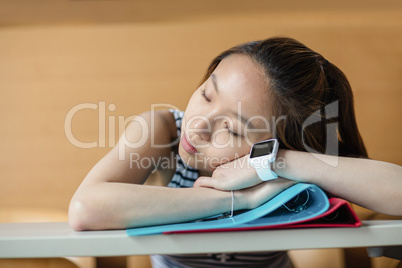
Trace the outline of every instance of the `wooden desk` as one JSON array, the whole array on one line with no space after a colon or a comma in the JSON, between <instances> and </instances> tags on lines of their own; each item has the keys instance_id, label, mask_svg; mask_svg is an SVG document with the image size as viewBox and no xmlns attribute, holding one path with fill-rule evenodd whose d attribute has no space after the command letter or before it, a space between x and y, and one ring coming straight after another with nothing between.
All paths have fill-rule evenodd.
<instances>
[{"instance_id":1,"label":"wooden desk","mask_svg":"<svg viewBox=\"0 0 402 268\"><path fill-rule=\"evenodd\" d=\"M325 248L375 247L402 245L402 220L395 220L391 221L364 221L362 227L356 228L321 228L235 232L216 233L161 235L134 237L127 236L124 230L110 231L73 232L66 222L52 223L6 223L0 224L0 258L56 257L77 256L117 256L163 254L173 254L221 252L262 251L300 249Z\"/></svg>"}]
</instances>

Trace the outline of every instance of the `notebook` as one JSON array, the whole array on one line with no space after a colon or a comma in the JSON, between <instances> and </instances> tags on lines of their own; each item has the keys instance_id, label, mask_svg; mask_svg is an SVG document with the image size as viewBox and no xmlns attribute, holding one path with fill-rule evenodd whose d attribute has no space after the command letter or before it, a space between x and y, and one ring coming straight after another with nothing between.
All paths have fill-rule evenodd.
<instances>
[{"instance_id":1,"label":"notebook","mask_svg":"<svg viewBox=\"0 0 402 268\"><path fill-rule=\"evenodd\" d=\"M222 215L218 215L195 221L171 224L153 226L127 229L127 235L132 236L180 233L240 231L291 228L322 227L357 227L362 224L347 201L337 198L328 198L325 192L316 185L303 183L298 183L288 188L257 208L249 210L236 212L232 217Z\"/></svg>"}]
</instances>

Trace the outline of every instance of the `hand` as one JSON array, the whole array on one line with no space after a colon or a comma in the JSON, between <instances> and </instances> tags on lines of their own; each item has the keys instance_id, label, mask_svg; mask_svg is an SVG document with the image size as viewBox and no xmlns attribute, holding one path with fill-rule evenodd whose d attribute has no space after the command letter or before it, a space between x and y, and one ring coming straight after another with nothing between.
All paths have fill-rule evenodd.
<instances>
[{"instance_id":1,"label":"hand","mask_svg":"<svg viewBox=\"0 0 402 268\"><path fill-rule=\"evenodd\" d=\"M220 190L236 190L248 188L262 183L263 182L258 176L254 168L248 164L248 155L242 157L226 163L221 165L216 168L211 177L199 177L195 182L193 187L205 187L212 188Z\"/></svg>"},{"instance_id":2,"label":"hand","mask_svg":"<svg viewBox=\"0 0 402 268\"><path fill-rule=\"evenodd\" d=\"M264 182L250 188L245 189L241 190L235 192L235 207L234 205L235 210L240 209L253 209L261 205L269 200L281 192L298 182L281 178Z\"/></svg>"}]
</instances>

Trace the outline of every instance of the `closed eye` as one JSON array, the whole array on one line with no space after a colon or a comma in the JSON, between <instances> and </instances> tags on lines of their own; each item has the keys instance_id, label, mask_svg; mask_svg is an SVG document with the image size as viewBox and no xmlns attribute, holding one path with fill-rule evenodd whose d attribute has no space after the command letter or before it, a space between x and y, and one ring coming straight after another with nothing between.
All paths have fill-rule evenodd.
<instances>
[{"instance_id":1,"label":"closed eye","mask_svg":"<svg viewBox=\"0 0 402 268\"><path fill-rule=\"evenodd\" d=\"M228 133L233 136L235 137L239 137L240 135L237 133L231 130L227 124L225 127Z\"/></svg>"},{"instance_id":2,"label":"closed eye","mask_svg":"<svg viewBox=\"0 0 402 268\"><path fill-rule=\"evenodd\" d=\"M201 88L201 93L202 97L206 100L204 101L211 102L211 98L210 100L206 95L206 91L204 87L202 90Z\"/></svg>"}]
</instances>

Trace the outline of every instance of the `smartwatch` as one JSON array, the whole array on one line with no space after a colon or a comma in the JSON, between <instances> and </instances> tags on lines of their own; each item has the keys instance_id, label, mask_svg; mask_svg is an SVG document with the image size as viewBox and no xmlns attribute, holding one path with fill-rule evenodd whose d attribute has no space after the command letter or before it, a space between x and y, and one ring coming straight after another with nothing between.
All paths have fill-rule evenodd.
<instances>
[{"instance_id":1,"label":"smartwatch","mask_svg":"<svg viewBox=\"0 0 402 268\"><path fill-rule=\"evenodd\" d=\"M271 139L263 141L254 144L251 149L249 157L249 164L255 168L258 175L261 180L266 181L278 178L278 176L272 169L271 164L275 161L279 146L279 143L277 139Z\"/></svg>"}]
</instances>

